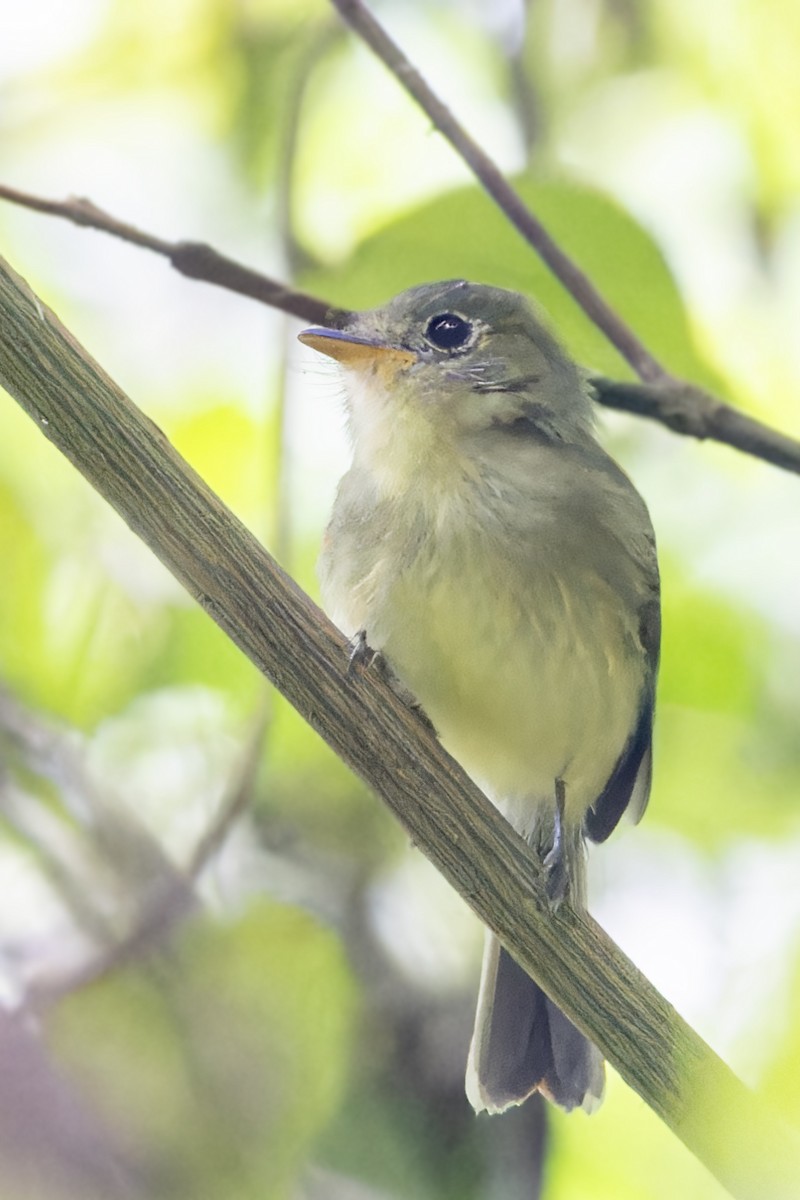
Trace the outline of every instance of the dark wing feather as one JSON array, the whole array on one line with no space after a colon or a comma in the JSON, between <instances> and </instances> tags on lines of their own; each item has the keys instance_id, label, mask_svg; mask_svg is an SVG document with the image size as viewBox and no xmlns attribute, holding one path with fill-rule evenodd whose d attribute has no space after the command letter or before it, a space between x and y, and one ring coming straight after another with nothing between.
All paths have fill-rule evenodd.
<instances>
[{"instance_id":1,"label":"dark wing feather","mask_svg":"<svg viewBox=\"0 0 800 1200\"><path fill-rule=\"evenodd\" d=\"M604 842L616 826L626 809L631 805L636 821L641 817L648 799L651 779L652 733L660 640L660 607L657 596L644 605L640 614L640 642L647 661L647 675L637 722L601 794L588 811L584 820L584 834L596 843Z\"/></svg>"}]
</instances>

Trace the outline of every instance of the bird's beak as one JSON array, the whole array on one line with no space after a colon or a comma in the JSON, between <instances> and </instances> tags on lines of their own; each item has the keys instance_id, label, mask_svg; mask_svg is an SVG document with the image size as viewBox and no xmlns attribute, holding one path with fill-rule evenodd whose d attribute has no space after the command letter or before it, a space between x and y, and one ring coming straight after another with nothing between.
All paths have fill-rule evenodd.
<instances>
[{"instance_id":1,"label":"bird's beak","mask_svg":"<svg viewBox=\"0 0 800 1200\"><path fill-rule=\"evenodd\" d=\"M322 327L312 327L301 332L298 337L302 343L334 359L343 365L357 369L365 369L393 374L417 361L417 355L409 350L360 337L348 332Z\"/></svg>"}]
</instances>

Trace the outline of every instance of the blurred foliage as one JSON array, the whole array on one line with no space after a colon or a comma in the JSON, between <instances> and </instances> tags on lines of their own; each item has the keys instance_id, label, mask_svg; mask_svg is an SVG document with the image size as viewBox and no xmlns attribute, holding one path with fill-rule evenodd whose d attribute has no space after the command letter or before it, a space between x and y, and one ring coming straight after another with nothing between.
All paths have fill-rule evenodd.
<instances>
[{"instance_id":1,"label":"blurred foliage","mask_svg":"<svg viewBox=\"0 0 800 1200\"><path fill-rule=\"evenodd\" d=\"M301 912L263 903L252 905L244 917L225 926L209 923L189 928L160 969L122 971L63 1002L51 1031L60 1058L132 1149L144 1175L158 1196L255 1197L266 1200L287 1195L315 1136L336 1109L346 1077L349 1041L355 1017L355 992L337 939Z\"/></svg>"},{"instance_id":2,"label":"blurred foliage","mask_svg":"<svg viewBox=\"0 0 800 1200\"><path fill-rule=\"evenodd\" d=\"M714 102L735 115L754 157L759 201L770 218L795 201L800 183L800 170L796 157L785 151L800 116L800 91L797 86L797 64L800 57L800 10L790 2L763 4L755 0L746 0L738 6L737 19L732 21L725 0L715 0L704 7L702 18L689 0L674 4L664 0L654 6L654 23L670 52L687 60L696 86L707 92Z\"/></svg>"},{"instance_id":3,"label":"blurred foliage","mask_svg":"<svg viewBox=\"0 0 800 1200\"><path fill-rule=\"evenodd\" d=\"M13 405L0 404L0 706L0 852L6 899L0 918L0 1001L23 1008L0 1090L1 1192L11 1200L136 1197L528 1200L542 1168L544 1198L717 1200L721 1190L615 1076L599 1116L566 1118L533 1103L496 1120L473 1119L462 1092L481 937L462 907L443 900L386 814L251 667ZM370 306L423 279L466 276L527 292L582 364L616 376L629 372L395 84L336 21L324 0L182 0L172 3L75 0L69 22L55 0L35 0L8 17L15 30L0 46L0 178L45 194L83 193L122 218L171 237L202 237L276 275L301 262L300 283L339 304ZM800 358L794 336L800 304L800 211L796 143L800 22L796 1L589 0L386 2L380 13L434 85L515 180L522 195L654 353L671 368L786 428L800 430ZM800 787L800 517L795 480L719 448L695 445L617 415L603 421L603 435L648 499L659 537L664 585L664 639L653 794L644 829L623 833L596 857L611 864L599 897L611 931L716 1047L797 1121ZM293 331L246 302L176 277L151 255L0 205L3 250L219 493L309 589L324 514L344 458L335 378L293 348ZM9 1142L4 1102L28 1114ZM177 887L191 916L167 903ZM57 1184L39 1166L49 1154Z\"/></svg>"},{"instance_id":4,"label":"blurred foliage","mask_svg":"<svg viewBox=\"0 0 800 1200\"><path fill-rule=\"evenodd\" d=\"M608 1100L617 1110L615 1119L609 1119L603 1109L593 1122L565 1124L559 1131L554 1176L549 1194L553 1200L566 1200L574 1196L586 1196L596 1200L615 1200L619 1197L645 1197L649 1200L668 1200L676 1195L692 1200L725 1200L728 1192L708 1177L699 1174L692 1156L663 1126L653 1114L642 1110L641 1101L616 1078ZM641 1134L635 1138L629 1136L633 1127Z\"/></svg>"},{"instance_id":5,"label":"blurred foliage","mask_svg":"<svg viewBox=\"0 0 800 1200\"><path fill-rule=\"evenodd\" d=\"M800 1124L800 1098L797 1087L798 1072L800 1068L800 1031L794 1018L800 998L800 943L796 942L794 948L794 959L791 964L790 983L776 1033L776 1051L764 1081L765 1094L780 1108L795 1125Z\"/></svg>"}]
</instances>

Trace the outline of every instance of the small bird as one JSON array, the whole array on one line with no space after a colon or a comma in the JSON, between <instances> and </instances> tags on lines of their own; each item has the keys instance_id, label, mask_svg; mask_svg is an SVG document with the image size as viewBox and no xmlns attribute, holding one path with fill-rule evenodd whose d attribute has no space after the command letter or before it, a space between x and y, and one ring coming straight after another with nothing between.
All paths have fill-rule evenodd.
<instances>
[{"instance_id":1,"label":"small bird","mask_svg":"<svg viewBox=\"0 0 800 1200\"><path fill-rule=\"evenodd\" d=\"M585 906L585 841L604 842L626 809L638 820L647 802L651 777L651 744L660 631L659 580L654 535L646 506L628 478L595 440L591 388L526 299L510 291L459 280L412 287L378 309L349 315L341 328L311 328L299 340L341 364L353 461L340 483L319 564L323 603L340 628L380 652L400 682L420 703L445 746L542 858L551 905ZM476 1111L500 1112L538 1091L566 1110L598 1107L605 1087L602 1055L487 932L475 1026L467 1066L466 1094Z\"/></svg>"}]
</instances>

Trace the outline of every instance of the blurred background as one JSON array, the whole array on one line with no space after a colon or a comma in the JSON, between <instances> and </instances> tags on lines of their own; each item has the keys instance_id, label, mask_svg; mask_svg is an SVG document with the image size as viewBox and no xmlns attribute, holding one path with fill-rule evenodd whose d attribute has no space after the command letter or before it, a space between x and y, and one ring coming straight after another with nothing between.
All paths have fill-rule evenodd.
<instances>
[{"instance_id":1,"label":"blurred background","mask_svg":"<svg viewBox=\"0 0 800 1200\"><path fill-rule=\"evenodd\" d=\"M0 415L0 1186L7 1199L291 1200L719 1200L725 1193L612 1071L600 1114L564 1116L532 1102L502 1118L474 1118L462 1092L481 946L479 926L380 807L277 696L4 393ZM625 378L629 372L474 185L465 167L323 0L31 0L0 17L0 182L49 197L86 196L116 216L165 238L198 240L344 306L368 306L420 281L458 275L523 290L540 302L569 348L588 367ZM800 436L800 83L800 10L794 0L492 0L387 0L375 8L416 64L664 364L788 433ZM636 963L739 1074L800 1123L800 485L795 477L720 446L694 443L636 418L601 413L602 436L648 501L659 539L665 596L654 793L643 825L622 830L592 858L592 911ZM296 578L316 597L314 560L336 481L348 462L336 372L296 344L298 324L249 301L180 277L153 254L52 218L0 203L0 251Z\"/></svg>"}]
</instances>

